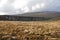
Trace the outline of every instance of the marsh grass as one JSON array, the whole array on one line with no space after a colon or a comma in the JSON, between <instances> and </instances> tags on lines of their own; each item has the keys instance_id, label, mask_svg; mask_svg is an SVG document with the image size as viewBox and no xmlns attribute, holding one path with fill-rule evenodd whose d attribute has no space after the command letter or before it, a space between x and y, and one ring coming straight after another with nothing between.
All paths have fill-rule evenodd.
<instances>
[{"instance_id":1,"label":"marsh grass","mask_svg":"<svg viewBox=\"0 0 60 40\"><path fill-rule=\"evenodd\" d=\"M60 20L58 21L0 21L0 39L3 40L60 40Z\"/></svg>"}]
</instances>

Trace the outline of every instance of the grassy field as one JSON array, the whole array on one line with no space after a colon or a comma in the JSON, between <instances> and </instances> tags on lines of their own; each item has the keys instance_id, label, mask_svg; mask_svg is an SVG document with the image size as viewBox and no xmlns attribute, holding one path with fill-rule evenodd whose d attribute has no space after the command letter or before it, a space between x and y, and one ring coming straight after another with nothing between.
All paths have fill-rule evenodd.
<instances>
[{"instance_id":1,"label":"grassy field","mask_svg":"<svg viewBox=\"0 0 60 40\"><path fill-rule=\"evenodd\" d=\"M58 20L54 21L0 21L0 39L3 40L60 40L60 20L56 21Z\"/></svg>"}]
</instances>

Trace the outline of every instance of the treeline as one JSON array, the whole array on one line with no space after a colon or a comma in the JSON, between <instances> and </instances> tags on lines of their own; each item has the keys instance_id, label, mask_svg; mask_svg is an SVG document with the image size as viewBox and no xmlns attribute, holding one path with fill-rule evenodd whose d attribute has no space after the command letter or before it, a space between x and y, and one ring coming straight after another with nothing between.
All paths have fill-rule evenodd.
<instances>
[{"instance_id":1,"label":"treeline","mask_svg":"<svg viewBox=\"0 0 60 40\"><path fill-rule=\"evenodd\" d=\"M42 21L52 19L48 17L28 17L24 16L26 17L22 16L18 16L8 15L0 15L0 20L4 20L13 21Z\"/></svg>"}]
</instances>

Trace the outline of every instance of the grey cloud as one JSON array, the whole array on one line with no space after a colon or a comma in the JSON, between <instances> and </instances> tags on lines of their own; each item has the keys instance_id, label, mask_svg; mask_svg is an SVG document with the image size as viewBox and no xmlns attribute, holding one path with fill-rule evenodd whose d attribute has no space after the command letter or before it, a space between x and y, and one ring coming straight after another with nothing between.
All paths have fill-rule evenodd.
<instances>
[{"instance_id":1,"label":"grey cloud","mask_svg":"<svg viewBox=\"0 0 60 40\"><path fill-rule=\"evenodd\" d=\"M33 10L36 11L59 11L60 13L60 0L32 0L25 6L29 7L30 11L33 11L31 9L33 5L38 4L45 3L45 7L39 9ZM0 9L0 13L2 11L3 12L7 12L9 14L14 14L21 13L24 12L20 9L14 9L13 5L12 7L11 4L12 3L16 0L8 0L8 2L1 8ZM20 12L15 12L18 11ZM1 3L1 0L0 1Z\"/></svg>"}]
</instances>

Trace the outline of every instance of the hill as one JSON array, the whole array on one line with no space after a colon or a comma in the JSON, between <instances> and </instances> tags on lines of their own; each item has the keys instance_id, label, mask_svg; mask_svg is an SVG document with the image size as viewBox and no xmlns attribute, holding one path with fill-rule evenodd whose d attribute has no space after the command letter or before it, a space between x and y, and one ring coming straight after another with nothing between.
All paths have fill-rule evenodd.
<instances>
[{"instance_id":1,"label":"hill","mask_svg":"<svg viewBox=\"0 0 60 40\"><path fill-rule=\"evenodd\" d=\"M30 12L22 14L18 14L18 16L22 16L31 17L56 17L60 16L60 12L50 12L46 11L48 12Z\"/></svg>"},{"instance_id":2,"label":"hill","mask_svg":"<svg viewBox=\"0 0 60 40\"><path fill-rule=\"evenodd\" d=\"M31 12L22 14L10 15L0 15L0 20L4 20L17 21L41 21L50 20L54 19L52 20L59 20L60 18L60 12Z\"/></svg>"}]
</instances>

